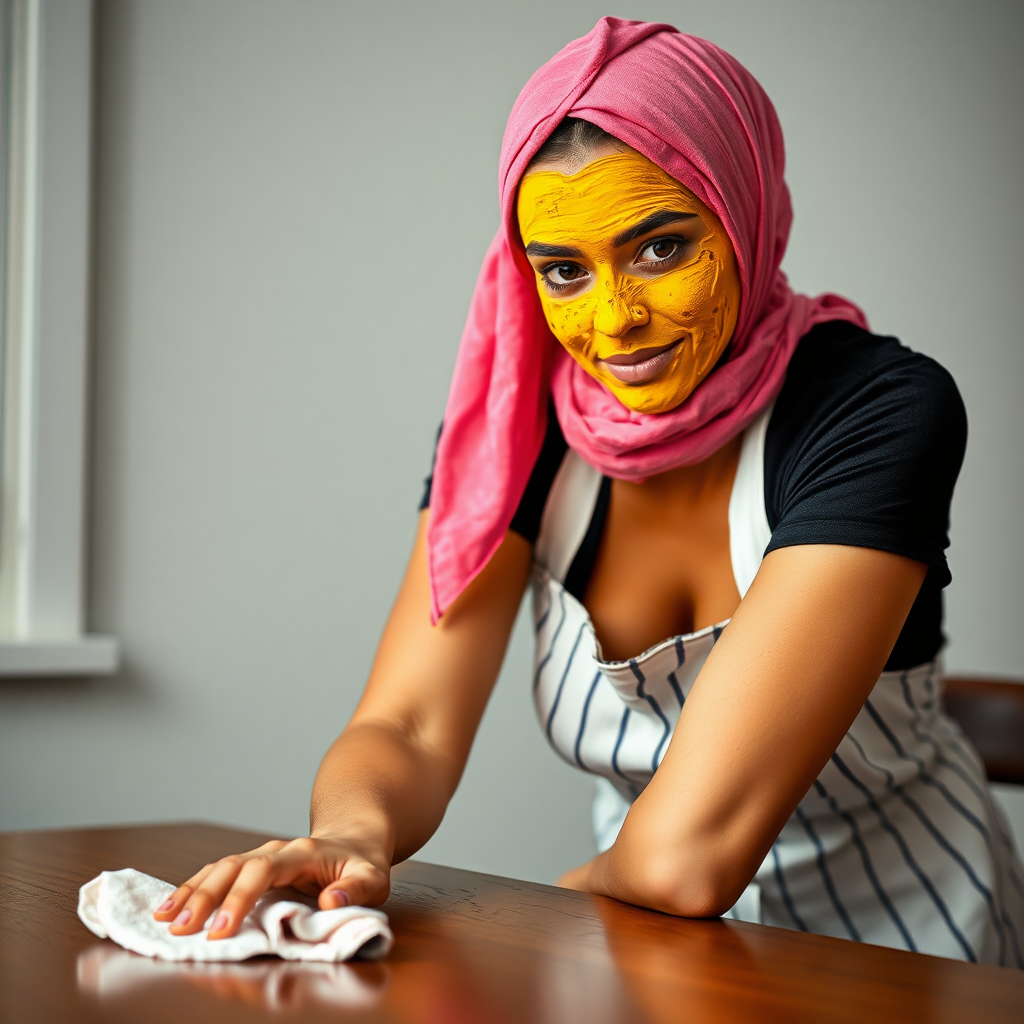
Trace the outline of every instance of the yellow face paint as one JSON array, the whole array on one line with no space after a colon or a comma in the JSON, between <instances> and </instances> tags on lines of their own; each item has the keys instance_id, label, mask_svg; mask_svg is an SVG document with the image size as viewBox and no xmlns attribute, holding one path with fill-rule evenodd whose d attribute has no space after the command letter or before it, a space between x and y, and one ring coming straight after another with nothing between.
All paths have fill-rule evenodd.
<instances>
[{"instance_id":1,"label":"yellow face paint","mask_svg":"<svg viewBox=\"0 0 1024 1024\"><path fill-rule=\"evenodd\" d=\"M732 245L717 216L684 186L639 153L631 150L602 156L569 176L550 169L528 173L520 183L517 212L521 236L537 275L537 287L548 324L557 339L589 374L607 387L627 408L644 413L664 412L679 406L714 367L734 332L741 290Z\"/></svg>"}]
</instances>

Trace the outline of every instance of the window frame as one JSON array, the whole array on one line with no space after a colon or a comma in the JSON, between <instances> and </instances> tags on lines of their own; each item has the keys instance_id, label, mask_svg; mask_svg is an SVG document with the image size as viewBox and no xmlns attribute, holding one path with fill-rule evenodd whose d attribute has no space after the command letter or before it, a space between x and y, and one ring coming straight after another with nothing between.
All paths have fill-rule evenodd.
<instances>
[{"instance_id":1,"label":"window frame","mask_svg":"<svg viewBox=\"0 0 1024 1024\"><path fill-rule=\"evenodd\" d=\"M2 23L3 159L4 164L2 302L3 347L0 496L0 676L105 674L116 671L120 655L115 637L85 634L86 447L89 319L93 44L93 0L0 0Z\"/></svg>"}]
</instances>

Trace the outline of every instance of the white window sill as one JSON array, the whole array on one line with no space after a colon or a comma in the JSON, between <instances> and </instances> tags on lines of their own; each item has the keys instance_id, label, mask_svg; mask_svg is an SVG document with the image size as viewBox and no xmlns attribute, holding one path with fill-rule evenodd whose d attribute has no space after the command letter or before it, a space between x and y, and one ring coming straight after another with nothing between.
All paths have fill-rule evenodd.
<instances>
[{"instance_id":1,"label":"white window sill","mask_svg":"<svg viewBox=\"0 0 1024 1024\"><path fill-rule=\"evenodd\" d=\"M74 639L64 640L0 640L0 677L59 676L80 676L107 675L116 672L119 664L119 646L116 638L102 635L85 635Z\"/></svg>"}]
</instances>

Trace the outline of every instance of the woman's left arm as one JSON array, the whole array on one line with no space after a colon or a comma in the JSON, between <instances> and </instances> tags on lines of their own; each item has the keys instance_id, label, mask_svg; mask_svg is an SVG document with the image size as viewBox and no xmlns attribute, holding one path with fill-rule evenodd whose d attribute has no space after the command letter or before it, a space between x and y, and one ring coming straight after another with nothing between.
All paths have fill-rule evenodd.
<instances>
[{"instance_id":1,"label":"woman's left arm","mask_svg":"<svg viewBox=\"0 0 1024 1024\"><path fill-rule=\"evenodd\" d=\"M765 556L753 584L715 646L688 697L663 762L629 812L617 840L609 850L562 878L560 884L681 916L718 916L730 908L754 875L790 815L840 743L880 675L928 570L924 563L869 548L808 544L777 549Z\"/></svg>"}]
</instances>

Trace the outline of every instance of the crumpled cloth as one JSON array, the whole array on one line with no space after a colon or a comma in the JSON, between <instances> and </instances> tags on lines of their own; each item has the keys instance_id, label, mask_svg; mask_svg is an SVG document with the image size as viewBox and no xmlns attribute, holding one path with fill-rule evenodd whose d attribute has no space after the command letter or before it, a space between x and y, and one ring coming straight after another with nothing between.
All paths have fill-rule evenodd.
<instances>
[{"instance_id":1,"label":"crumpled cloth","mask_svg":"<svg viewBox=\"0 0 1024 1024\"><path fill-rule=\"evenodd\" d=\"M143 955L169 961L239 961L267 954L293 961L339 962L353 958L378 959L388 954L394 941L385 913L366 907L347 907L324 911L316 909L316 903L291 891L273 890L262 897L244 920L236 936L209 942L205 930L211 924L213 914L199 933L185 936L171 935L170 923L154 920L152 912L176 890L173 885L131 868L101 874L80 888L78 915L85 925L100 938L109 938L124 948Z\"/></svg>"}]
</instances>

